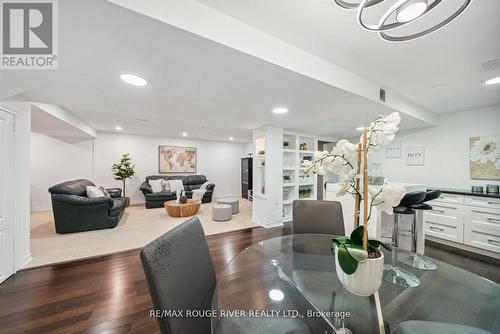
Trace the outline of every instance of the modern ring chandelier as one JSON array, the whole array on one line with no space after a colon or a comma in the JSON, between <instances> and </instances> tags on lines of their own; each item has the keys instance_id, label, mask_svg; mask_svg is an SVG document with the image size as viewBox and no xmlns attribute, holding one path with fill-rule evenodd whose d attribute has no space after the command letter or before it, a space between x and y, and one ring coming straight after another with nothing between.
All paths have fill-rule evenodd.
<instances>
[{"instance_id":1,"label":"modern ring chandelier","mask_svg":"<svg viewBox=\"0 0 500 334\"><path fill-rule=\"evenodd\" d=\"M440 29L458 17L468 7L472 0L451 0L461 3L461 6L441 22L429 28L410 34L399 36L391 35L388 31L404 26L421 18L442 3L445 0L395 0L394 4L383 14L378 24L369 24L364 21L363 13L376 5L392 0L359 0L359 2L349 2L342 0L332 0L335 4L344 9L357 11L357 19L359 24L365 29L371 31L378 32L381 38L387 41L394 42L401 42L416 39L427 35Z\"/></svg>"}]
</instances>

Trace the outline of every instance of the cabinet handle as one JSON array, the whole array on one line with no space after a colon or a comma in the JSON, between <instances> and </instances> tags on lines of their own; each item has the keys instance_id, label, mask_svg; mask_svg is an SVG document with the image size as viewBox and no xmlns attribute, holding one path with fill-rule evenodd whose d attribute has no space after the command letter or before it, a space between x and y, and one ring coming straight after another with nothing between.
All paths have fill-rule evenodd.
<instances>
[{"instance_id":1,"label":"cabinet handle","mask_svg":"<svg viewBox=\"0 0 500 334\"><path fill-rule=\"evenodd\" d=\"M446 211L436 209L432 209L431 212L436 213L442 214Z\"/></svg>"},{"instance_id":2,"label":"cabinet handle","mask_svg":"<svg viewBox=\"0 0 500 334\"><path fill-rule=\"evenodd\" d=\"M435 231L440 231L440 232L444 231L444 229L431 226L431 227L428 228Z\"/></svg>"},{"instance_id":3,"label":"cabinet handle","mask_svg":"<svg viewBox=\"0 0 500 334\"><path fill-rule=\"evenodd\" d=\"M496 205L500 204L500 203L490 201L486 202L490 205Z\"/></svg>"},{"instance_id":4,"label":"cabinet handle","mask_svg":"<svg viewBox=\"0 0 500 334\"><path fill-rule=\"evenodd\" d=\"M491 243L495 244L495 243L500 245L500 241L492 239L488 239L488 242Z\"/></svg>"},{"instance_id":5,"label":"cabinet handle","mask_svg":"<svg viewBox=\"0 0 500 334\"><path fill-rule=\"evenodd\" d=\"M500 219L491 218L487 218L487 221L490 222L500 222Z\"/></svg>"}]
</instances>

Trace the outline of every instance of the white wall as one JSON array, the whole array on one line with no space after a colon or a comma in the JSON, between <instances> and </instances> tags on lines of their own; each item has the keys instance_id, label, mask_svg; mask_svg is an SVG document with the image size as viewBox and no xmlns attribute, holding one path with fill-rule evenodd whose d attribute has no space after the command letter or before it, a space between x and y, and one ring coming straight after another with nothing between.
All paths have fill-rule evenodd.
<instances>
[{"instance_id":1,"label":"white wall","mask_svg":"<svg viewBox=\"0 0 500 334\"><path fill-rule=\"evenodd\" d=\"M463 189L470 189L471 185L500 184L500 181L484 180L470 180L469 159L469 137L500 134L500 105L471 111L448 114L441 116L436 127L417 130L399 132L396 139L402 140L402 151L401 158L385 158L385 152L383 148L378 152L374 154L373 160L382 162L384 175L394 182L403 182L420 183L430 186ZM405 166L405 151L408 146L425 146L425 166Z\"/></svg>"},{"instance_id":2,"label":"white wall","mask_svg":"<svg viewBox=\"0 0 500 334\"><path fill-rule=\"evenodd\" d=\"M250 142L245 144L245 150L244 148L245 157L248 156L249 153L254 154L254 149L253 142Z\"/></svg>"},{"instance_id":3,"label":"white wall","mask_svg":"<svg viewBox=\"0 0 500 334\"><path fill-rule=\"evenodd\" d=\"M48 188L55 184L70 180L83 178L88 179L92 179L92 140L87 140L71 143L41 134L32 132L31 137L31 210L35 211L40 210L51 209L51 200L48 192Z\"/></svg>"},{"instance_id":4,"label":"white wall","mask_svg":"<svg viewBox=\"0 0 500 334\"><path fill-rule=\"evenodd\" d=\"M70 143L40 134L32 133L31 200L32 210L45 210L51 208L50 196L47 190L51 185L68 180L80 178L87 178L104 187L121 187L121 182L114 180L111 170L111 165L119 161L123 153L129 152L133 162L136 166L136 175L127 182L127 196L131 197L131 203L144 203L144 197L139 188L146 176L158 174L158 145L189 146L197 148L198 168L196 174L206 175L208 179L216 184L214 197L231 196L239 197L241 192L240 169L240 158L246 156L245 144L237 143L179 139L165 137L145 136L99 132L97 139Z\"/></svg>"}]
</instances>

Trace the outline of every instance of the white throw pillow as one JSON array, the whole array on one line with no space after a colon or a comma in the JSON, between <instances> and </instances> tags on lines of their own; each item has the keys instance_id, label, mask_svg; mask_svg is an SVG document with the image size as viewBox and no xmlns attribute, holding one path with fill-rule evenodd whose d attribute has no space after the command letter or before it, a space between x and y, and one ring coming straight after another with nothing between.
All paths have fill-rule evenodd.
<instances>
[{"instance_id":1,"label":"white throw pillow","mask_svg":"<svg viewBox=\"0 0 500 334\"><path fill-rule=\"evenodd\" d=\"M170 187L170 191L175 192L178 190L176 189L183 190L184 190L184 186L182 182L182 180L168 180L169 185Z\"/></svg>"},{"instance_id":2,"label":"white throw pillow","mask_svg":"<svg viewBox=\"0 0 500 334\"><path fill-rule=\"evenodd\" d=\"M149 183L152 189L153 193L164 192L165 187L164 186L165 181L162 179L158 179L154 180L149 180Z\"/></svg>"},{"instance_id":3,"label":"white throw pillow","mask_svg":"<svg viewBox=\"0 0 500 334\"><path fill-rule=\"evenodd\" d=\"M164 188L165 193L166 192L170 192L172 191L170 186L169 181L165 180L162 179Z\"/></svg>"},{"instance_id":4,"label":"white throw pillow","mask_svg":"<svg viewBox=\"0 0 500 334\"><path fill-rule=\"evenodd\" d=\"M94 186L86 186L86 193L88 198L92 198L105 197L105 195L98 187Z\"/></svg>"}]
</instances>

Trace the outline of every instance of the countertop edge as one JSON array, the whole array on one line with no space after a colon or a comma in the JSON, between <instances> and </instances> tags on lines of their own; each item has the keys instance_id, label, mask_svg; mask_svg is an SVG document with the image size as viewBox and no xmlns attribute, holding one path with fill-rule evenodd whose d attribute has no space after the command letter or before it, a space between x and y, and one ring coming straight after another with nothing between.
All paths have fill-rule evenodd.
<instances>
[{"instance_id":1,"label":"countertop edge","mask_svg":"<svg viewBox=\"0 0 500 334\"><path fill-rule=\"evenodd\" d=\"M468 190L452 189L436 187L428 187L427 190L439 190L443 193L460 195L471 196L481 197L494 198L500 198L500 194L496 194L480 193L473 192Z\"/></svg>"}]
</instances>

